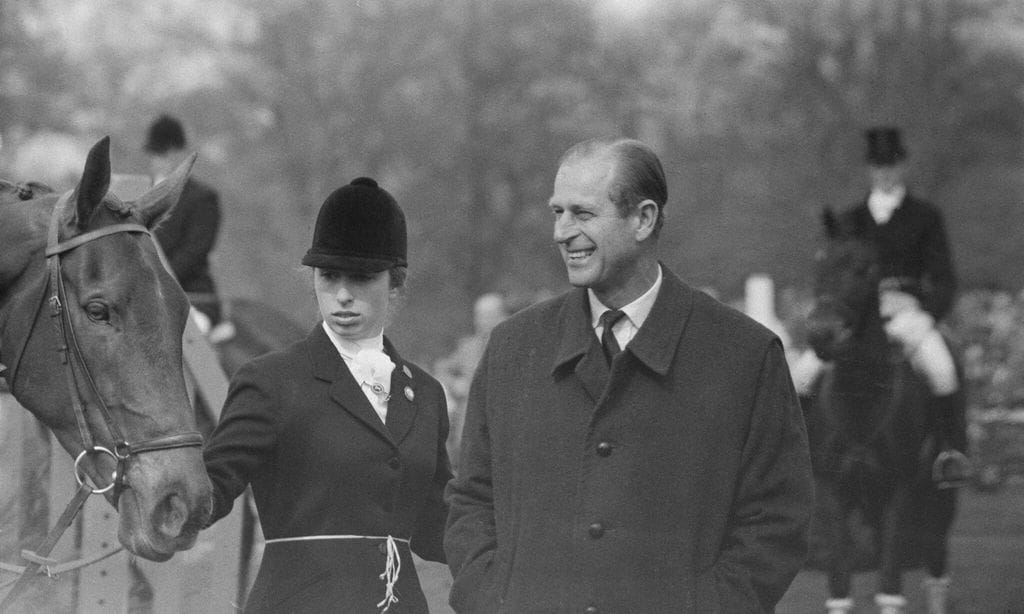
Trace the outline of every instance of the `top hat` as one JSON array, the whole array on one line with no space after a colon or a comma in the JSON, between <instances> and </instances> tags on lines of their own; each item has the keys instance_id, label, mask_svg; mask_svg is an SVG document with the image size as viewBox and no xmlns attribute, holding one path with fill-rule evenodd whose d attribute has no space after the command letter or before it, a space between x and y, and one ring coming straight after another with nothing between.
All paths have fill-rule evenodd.
<instances>
[{"instance_id":1,"label":"top hat","mask_svg":"<svg viewBox=\"0 0 1024 614\"><path fill-rule=\"evenodd\" d=\"M893 165L906 157L906 152L901 142L899 129L891 127L876 127L865 131L868 146L866 158L868 163L877 166L888 166Z\"/></svg>"},{"instance_id":2,"label":"top hat","mask_svg":"<svg viewBox=\"0 0 1024 614\"><path fill-rule=\"evenodd\" d=\"M184 129L178 120L168 115L161 115L149 127L144 148L148 153L161 154L173 149L183 149L186 144Z\"/></svg>"},{"instance_id":3,"label":"top hat","mask_svg":"<svg viewBox=\"0 0 1024 614\"><path fill-rule=\"evenodd\" d=\"M300 262L305 266L369 272L379 272L395 266L407 266L407 234L405 217L394 198L371 178L360 177L330 194L321 206L316 223L312 245Z\"/></svg>"}]
</instances>

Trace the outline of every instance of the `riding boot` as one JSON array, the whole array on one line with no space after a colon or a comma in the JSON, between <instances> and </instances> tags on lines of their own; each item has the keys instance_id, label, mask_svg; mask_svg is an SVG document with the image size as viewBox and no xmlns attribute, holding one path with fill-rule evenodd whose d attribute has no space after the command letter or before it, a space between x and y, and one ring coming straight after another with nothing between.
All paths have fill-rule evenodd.
<instances>
[{"instance_id":1,"label":"riding boot","mask_svg":"<svg viewBox=\"0 0 1024 614\"><path fill-rule=\"evenodd\" d=\"M925 592L928 614L947 614L950 579L947 575L941 578L933 577L927 577L922 582Z\"/></svg>"},{"instance_id":2,"label":"riding boot","mask_svg":"<svg viewBox=\"0 0 1024 614\"><path fill-rule=\"evenodd\" d=\"M852 598L848 597L844 598L831 598L826 601L826 606L827 614L848 614L852 612L854 608L854 602Z\"/></svg>"},{"instance_id":3,"label":"riding boot","mask_svg":"<svg viewBox=\"0 0 1024 614\"><path fill-rule=\"evenodd\" d=\"M934 420L938 454L933 463L932 470L932 479L940 489L957 488L966 484L970 474L970 461L963 452L966 448L966 438L965 417L963 413L963 397L959 391L950 394L932 397L931 409Z\"/></svg>"},{"instance_id":4,"label":"riding boot","mask_svg":"<svg viewBox=\"0 0 1024 614\"><path fill-rule=\"evenodd\" d=\"M879 614L903 614L907 605L907 599L901 595L893 595L880 593L875 595L875 602L878 607Z\"/></svg>"}]
</instances>

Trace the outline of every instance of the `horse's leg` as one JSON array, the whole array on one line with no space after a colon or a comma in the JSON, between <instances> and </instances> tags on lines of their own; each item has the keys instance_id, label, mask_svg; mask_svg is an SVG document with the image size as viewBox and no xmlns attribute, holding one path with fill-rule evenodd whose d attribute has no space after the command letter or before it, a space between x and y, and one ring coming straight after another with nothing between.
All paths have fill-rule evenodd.
<instances>
[{"instance_id":1,"label":"horse's leg","mask_svg":"<svg viewBox=\"0 0 1024 614\"><path fill-rule=\"evenodd\" d=\"M850 526L849 503L844 502L836 485L832 484L821 489L821 502L828 551L826 561L829 595L826 605L829 614L842 614L852 611L853 601L851 597L852 583L852 562L854 558L854 542Z\"/></svg>"},{"instance_id":2,"label":"horse's leg","mask_svg":"<svg viewBox=\"0 0 1024 614\"><path fill-rule=\"evenodd\" d=\"M924 482L921 487L923 491L917 499L924 501L927 508L923 516L926 533L923 545L924 562L928 575L923 582L927 605L927 614L947 614L950 579L947 574L948 548L948 535L955 517L957 490L953 489L938 490L931 482Z\"/></svg>"},{"instance_id":3,"label":"horse's leg","mask_svg":"<svg viewBox=\"0 0 1024 614\"><path fill-rule=\"evenodd\" d=\"M907 551L909 536L907 524L910 517L912 498L911 490L905 482L899 482L896 487L889 502L883 512L879 538L879 547L878 592L875 599L881 613L899 613L906 604L906 600L902 595L902 571L900 565L900 556Z\"/></svg>"}]
</instances>

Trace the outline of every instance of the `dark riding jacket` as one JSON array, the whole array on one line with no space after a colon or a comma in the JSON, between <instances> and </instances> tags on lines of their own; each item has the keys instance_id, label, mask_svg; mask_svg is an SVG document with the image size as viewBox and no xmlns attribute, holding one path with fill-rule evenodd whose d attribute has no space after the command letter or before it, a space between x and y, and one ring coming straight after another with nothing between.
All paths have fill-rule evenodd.
<instances>
[{"instance_id":1,"label":"dark riding jacket","mask_svg":"<svg viewBox=\"0 0 1024 614\"><path fill-rule=\"evenodd\" d=\"M950 312L957 287L951 252L942 215L939 209L929 202L914 197L908 192L887 223L878 225L869 211L866 199L843 212L839 218L840 227L850 230L855 236L873 241L878 246L882 277L900 279L900 288L914 295L921 301L922 308L939 320Z\"/></svg>"},{"instance_id":2,"label":"dark riding jacket","mask_svg":"<svg viewBox=\"0 0 1024 614\"><path fill-rule=\"evenodd\" d=\"M219 309L215 303L216 288L211 271L209 255L215 245L221 218L218 193L205 184L190 178L186 183L178 204L171 215L161 222L154 232L156 239L165 253L179 283L204 312L211 309L219 315ZM215 320L219 318L209 314Z\"/></svg>"},{"instance_id":3,"label":"dark riding jacket","mask_svg":"<svg viewBox=\"0 0 1024 614\"><path fill-rule=\"evenodd\" d=\"M395 364L385 426L322 328L319 324L307 338L282 351L267 354L243 366L232 379L223 415L203 454L214 489L214 521L229 513L235 498L251 484L263 532L267 539L315 536L377 536L411 540L411 550L424 559L444 562L442 539L447 509L443 501L443 488L451 476L446 449L448 430L447 406L441 384L418 367L402 359L385 338L385 350ZM268 543L245 612L375 612L386 591L379 576L385 569L387 550L384 539L358 539ZM401 568L395 593L399 600L387 612L427 614L427 607L408 544L399 541Z\"/></svg>"}]
</instances>

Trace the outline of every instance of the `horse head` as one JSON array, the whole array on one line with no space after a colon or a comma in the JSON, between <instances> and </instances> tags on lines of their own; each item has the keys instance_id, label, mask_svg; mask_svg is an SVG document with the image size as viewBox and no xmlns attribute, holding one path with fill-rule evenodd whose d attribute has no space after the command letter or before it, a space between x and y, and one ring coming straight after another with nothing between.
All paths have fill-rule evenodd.
<instances>
[{"instance_id":1,"label":"horse head","mask_svg":"<svg viewBox=\"0 0 1024 614\"><path fill-rule=\"evenodd\" d=\"M157 245L147 233L177 202L196 156L191 156L170 177L129 203L108 192L110 178L109 139L103 138L90 150L78 187L63 196L53 194L0 204L0 346L7 369L4 374L15 397L52 431L63 447L74 457L82 456L76 465L98 487L114 482L119 486L104 493L120 514L119 539L131 553L160 562L193 545L199 530L208 522L211 506L211 489L195 434L195 418L183 375L182 336L189 308L184 292L163 264Z\"/></svg>"},{"instance_id":2,"label":"horse head","mask_svg":"<svg viewBox=\"0 0 1024 614\"><path fill-rule=\"evenodd\" d=\"M826 208L823 215L826 243L816 256L814 292L814 305L807 319L808 339L811 346L822 359L831 360L848 352L854 342L860 339L878 315L878 286L880 279L880 269L876 247L872 243L856 237L842 225L830 209Z\"/></svg>"}]
</instances>

